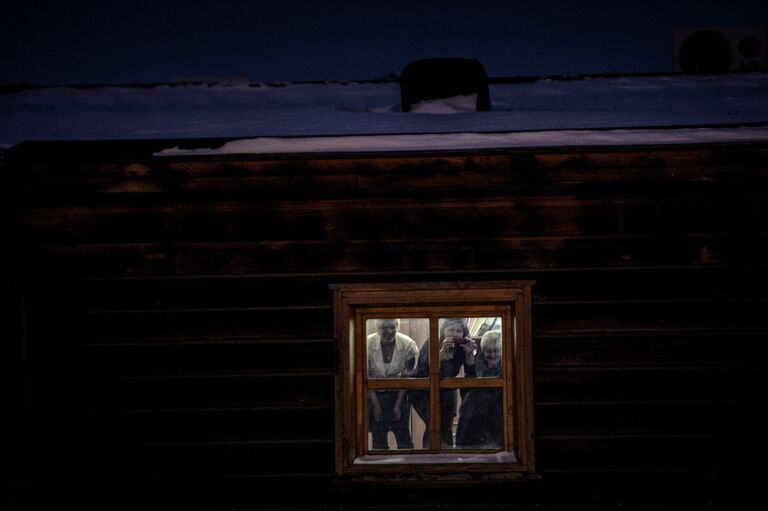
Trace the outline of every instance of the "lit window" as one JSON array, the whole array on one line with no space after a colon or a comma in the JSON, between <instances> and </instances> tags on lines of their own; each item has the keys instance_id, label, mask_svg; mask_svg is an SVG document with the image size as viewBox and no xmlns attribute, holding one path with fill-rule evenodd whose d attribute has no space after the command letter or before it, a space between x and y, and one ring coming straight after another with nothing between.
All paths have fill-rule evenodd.
<instances>
[{"instance_id":1,"label":"lit window","mask_svg":"<svg viewBox=\"0 0 768 511\"><path fill-rule=\"evenodd\" d=\"M447 474L451 472L490 472L516 475L534 470L531 376L530 292L532 281L482 283L334 284L337 339L340 353L337 383L337 410L336 462L338 475L382 473Z\"/></svg>"}]
</instances>

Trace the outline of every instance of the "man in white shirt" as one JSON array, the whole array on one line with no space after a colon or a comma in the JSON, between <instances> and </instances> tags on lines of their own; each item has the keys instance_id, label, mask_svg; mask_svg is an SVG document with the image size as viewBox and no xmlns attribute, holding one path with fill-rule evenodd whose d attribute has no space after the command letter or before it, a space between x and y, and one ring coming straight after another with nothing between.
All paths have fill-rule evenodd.
<instances>
[{"instance_id":1,"label":"man in white shirt","mask_svg":"<svg viewBox=\"0 0 768 511\"><path fill-rule=\"evenodd\" d=\"M399 331L400 319L376 319L377 332L367 336L368 378L400 378L413 376L418 356L418 347L414 340ZM372 449L388 449L387 435L390 430L394 433L398 449L412 449L413 445L409 426L409 405L405 389L388 389L386 390L369 390L369 429L372 434Z\"/></svg>"}]
</instances>

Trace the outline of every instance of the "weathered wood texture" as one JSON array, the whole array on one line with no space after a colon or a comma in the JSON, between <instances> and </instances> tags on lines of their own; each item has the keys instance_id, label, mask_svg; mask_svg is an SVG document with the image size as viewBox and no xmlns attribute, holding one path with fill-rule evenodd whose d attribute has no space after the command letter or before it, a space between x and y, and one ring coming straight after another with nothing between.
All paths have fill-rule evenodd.
<instances>
[{"instance_id":1,"label":"weathered wood texture","mask_svg":"<svg viewBox=\"0 0 768 511\"><path fill-rule=\"evenodd\" d=\"M479 508L571 507L637 505L695 508L748 502L752 483L765 474L768 356L768 211L768 145L740 145L423 154L311 157L162 159L149 156L165 142L98 144L25 144L11 151L6 180L11 255L9 307L20 311L10 330L24 354L23 498L30 502L45 495L74 501L218 507ZM537 479L512 483L467 481L468 492L399 483L391 487L352 487L333 482L335 351L330 283L487 280L534 279L533 327ZM296 492L275 492L276 483L295 485Z\"/></svg>"}]
</instances>

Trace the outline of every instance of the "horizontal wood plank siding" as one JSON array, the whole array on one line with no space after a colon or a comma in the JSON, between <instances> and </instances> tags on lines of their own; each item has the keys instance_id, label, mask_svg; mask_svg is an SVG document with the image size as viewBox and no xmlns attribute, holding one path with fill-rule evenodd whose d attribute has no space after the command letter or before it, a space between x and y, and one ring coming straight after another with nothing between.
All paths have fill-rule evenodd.
<instances>
[{"instance_id":1,"label":"horizontal wood plank siding","mask_svg":"<svg viewBox=\"0 0 768 511\"><path fill-rule=\"evenodd\" d=\"M330 283L533 279L533 343L537 479L510 483L466 481L486 493L485 508L635 504L709 506L765 471L768 356L768 146L762 144L386 155L238 158L153 158L161 143L27 143L6 154L12 289L7 295L21 316L14 334L25 354L25 473L32 502L38 488L57 488L73 497L95 481L103 489L92 496L107 499L111 488L134 488L132 503L160 502L170 506L409 509L410 501L391 502L386 485L362 488L334 482L334 376L337 362ZM403 491L424 506L481 508L475 500L441 496L439 486L405 485ZM302 490L278 497L263 492L277 481ZM656 489L641 496L634 487L639 480Z\"/></svg>"}]
</instances>

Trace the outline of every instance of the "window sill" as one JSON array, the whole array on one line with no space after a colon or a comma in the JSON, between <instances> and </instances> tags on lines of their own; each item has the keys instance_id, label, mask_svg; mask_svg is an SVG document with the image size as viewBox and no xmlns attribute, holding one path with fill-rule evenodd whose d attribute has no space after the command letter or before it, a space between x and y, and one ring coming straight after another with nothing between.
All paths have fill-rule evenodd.
<instances>
[{"instance_id":1,"label":"window sill","mask_svg":"<svg viewBox=\"0 0 768 511\"><path fill-rule=\"evenodd\" d=\"M468 464L477 463L490 464L517 463L518 459L514 452L506 451L484 454L469 453L457 454L403 454L381 455L366 455L355 458L353 465L381 465L404 464Z\"/></svg>"}]
</instances>

